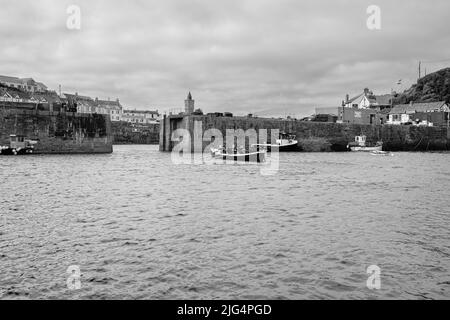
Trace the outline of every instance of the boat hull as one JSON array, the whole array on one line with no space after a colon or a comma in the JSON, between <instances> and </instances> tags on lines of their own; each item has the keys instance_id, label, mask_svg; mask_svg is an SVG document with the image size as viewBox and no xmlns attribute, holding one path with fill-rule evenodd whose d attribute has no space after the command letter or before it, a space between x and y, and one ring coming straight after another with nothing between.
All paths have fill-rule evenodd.
<instances>
[{"instance_id":1,"label":"boat hull","mask_svg":"<svg viewBox=\"0 0 450 320\"><path fill-rule=\"evenodd\" d=\"M239 162L253 162L258 163L265 162L266 156L266 152L258 152L243 154L226 154L219 152L212 152L212 157L216 159L226 160L230 161Z\"/></svg>"},{"instance_id":2,"label":"boat hull","mask_svg":"<svg viewBox=\"0 0 450 320\"><path fill-rule=\"evenodd\" d=\"M373 151L369 154L376 156L394 156L394 154L390 153L392 152L380 151Z\"/></svg>"},{"instance_id":3,"label":"boat hull","mask_svg":"<svg viewBox=\"0 0 450 320\"><path fill-rule=\"evenodd\" d=\"M273 144L256 144L255 146L259 147L260 148L265 148L267 151L272 152L294 152L299 151L298 142L296 141L293 142L288 144L281 145Z\"/></svg>"},{"instance_id":4,"label":"boat hull","mask_svg":"<svg viewBox=\"0 0 450 320\"><path fill-rule=\"evenodd\" d=\"M0 155L29 155L33 154L34 151L33 148L24 148L16 149L8 147L9 148L4 148L0 149Z\"/></svg>"},{"instance_id":5,"label":"boat hull","mask_svg":"<svg viewBox=\"0 0 450 320\"><path fill-rule=\"evenodd\" d=\"M368 147L363 147L355 146L350 148L352 152L367 152L382 151L382 146Z\"/></svg>"}]
</instances>

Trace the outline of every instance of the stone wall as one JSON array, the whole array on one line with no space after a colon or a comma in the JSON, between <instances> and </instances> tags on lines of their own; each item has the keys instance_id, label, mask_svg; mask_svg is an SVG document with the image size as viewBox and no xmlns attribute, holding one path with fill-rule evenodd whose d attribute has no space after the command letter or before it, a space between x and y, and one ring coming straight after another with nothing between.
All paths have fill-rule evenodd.
<instances>
[{"instance_id":1,"label":"stone wall","mask_svg":"<svg viewBox=\"0 0 450 320\"><path fill-rule=\"evenodd\" d=\"M369 142L383 141L385 150L394 151L418 151L441 150L450 150L450 132L448 128L432 127L422 127L387 125L373 125L326 123L305 122L301 121L258 118L237 117L189 116L183 117L177 116L175 117L167 117L161 122L160 141L160 151L171 151L175 143L170 140L171 133L178 128L188 129L193 137L194 121L200 121L203 131L212 128L219 129L225 138L226 129L241 129L245 130L252 129L268 129L268 137L270 142L270 129L278 129L285 132L296 134L300 151L345 151L349 142L353 141L356 135L366 135ZM207 146L210 142L204 142L203 147Z\"/></svg>"},{"instance_id":2,"label":"stone wall","mask_svg":"<svg viewBox=\"0 0 450 320\"><path fill-rule=\"evenodd\" d=\"M151 124L141 125L137 126L126 122L112 122L112 131L114 138L114 144L158 144L159 142L160 128L159 124Z\"/></svg>"},{"instance_id":3,"label":"stone wall","mask_svg":"<svg viewBox=\"0 0 450 320\"><path fill-rule=\"evenodd\" d=\"M11 134L22 135L29 139L39 141L35 146L35 153L56 153L60 154L69 153L109 153L113 152L112 145L111 124L109 116L93 114L83 114L59 112L54 112L34 110L28 110L17 108L0 107L0 145L9 145L9 137Z\"/></svg>"}]
</instances>

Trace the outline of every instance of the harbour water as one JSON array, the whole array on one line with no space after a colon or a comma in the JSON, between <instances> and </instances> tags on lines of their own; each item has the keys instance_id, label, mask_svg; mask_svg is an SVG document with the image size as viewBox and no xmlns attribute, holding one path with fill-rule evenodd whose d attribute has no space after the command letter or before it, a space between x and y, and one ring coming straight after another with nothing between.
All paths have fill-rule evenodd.
<instances>
[{"instance_id":1,"label":"harbour water","mask_svg":"<svg viewBox=\"0 0 450 320\"><path fill-rule=\"evenodd\" d=\"M160 153L157 146L135 146L115 146L113 154L95 155L44 155L0 158L1 203L0 212L0 299L11 299L321 299L325 298L346 299L450 299L450 213L449 202L450 178L449 153L396 153L393 158L354 153L302 153L280 154L280 172L271 176L260 175L260 165L173 165L169 153ZM368 290L366 268L376 264L381 270L381 289ZM66 269L74 265L81 269L81 290L68 290Z\"/></svg>"}]
</instances>

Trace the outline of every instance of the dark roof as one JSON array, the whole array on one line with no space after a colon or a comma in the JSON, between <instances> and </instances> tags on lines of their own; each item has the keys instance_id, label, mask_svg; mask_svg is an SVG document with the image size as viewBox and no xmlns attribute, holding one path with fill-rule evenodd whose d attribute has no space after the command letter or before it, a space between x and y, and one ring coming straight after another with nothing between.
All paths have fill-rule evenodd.
<instances>
[{"instance_id":1,"label":"dark roof","mask_svg":"<svg viewBox=\"0 0 450 320\"><path fill-rule=\"evenodd\" d=\"M115 100L117 101L103 100L96 100L96 102L100 105L104 105L115 106L119 107L121 106L119 101Z\"/></svg>"},{"instance_id":2,"label":"dark roof","mask_svg":"<svg viewBox=\"0 0 450 320\"><path fill-rule=\"evenodd\" d=\"M22 82L19 78L15 77L7 76L0 75L0 82L9 82L22 83Z\"/></svg>"},{"instance_id":3,"label":"dark roof","mask_svg":"<svg viewBox=\"0 0 450 320\"><path fill-rule=\"evenodd\" d=\"M380 105L386 106L391 105L392 95L390 94L386 94L384 95L377 95L375 96L376 102Z\"/></svg>"},{"instance_id":4,"label":"dark roof","mask_svg":"<svg viewBox=\"0 0 450 320\"><path fill-rule=\"evenodd\" d=\"M63 93L64 95L65 96L70 99L83 100L89 101L93 101L93 99L91 97L85 96L74 94Z\"/></svg>"},{"instance_id":5,"label":"dark roof","mask_svg":"<svg viewBox=\"0 0 450 320\"><path fill-rule=\"evenodd\" d=\"M123 111L124 115L126 113L145 114L154 114L159 115L159 112L158 111L144 110L125 110Z\"/></svg>"},{"instance_id":6,"label":"dark roof","mask_svg":"<svg viewBox=\"0 0 450 320\"><path fill-rule=\"evenodd\" d=\"M45 88L46 90L47 86L41 82L37 82L32 78L21 78L9 76L6 76L0 75L0 82L7 82L19 84L24 85L31 85L29 84L35 85L39 85Z\"/></svg>"},{"instance_id":7,"label":"dark roof","mask_svg":"<svg viewBox=\"0 0 450 320\"><path fill-rule=\"evenodd\" d=\"M407 104L395 105L392 109L390 113L393 114L400 114L409 113L422 112L443 111L446 105L446 101L442 101L438 102L431 102L421 103Z\"/></svg>"},{"instance_id":8,"label":"dark roof","mask_svg":"<svg viewBox=\"0 0 450 320\"><path fill-rule=\"evenodd\" d=\"M356 99L360 98L365 94L363 93L361 94L357 95L359 96L354 97L348 101L347 100L346 104L354 102Z\"/></svg>"},{"instance_id":9,"label":"dark roof","mask_svg":"<svg viewBox=\"0 0 450 320\"><path fill-rule=\"evenodd\" d=\"M46 89L47 89L47 86L41 82L36 82L36 84L41 86Z\"/></svg>"},{"instance_id":10,"label":"dark roof","mask_svg":"<svg viewBox=\"0 0 450 320\"><path fill-rule=\"evenodd\" d=\"M365 96L369 101L372 104L376 105L387 106L391 104L391 100L392 98L390 94L380 95L373 95L371 91L366 90L357 96L344 103L348 104L352 103L356 100Z\"/></svg>"},{"instance_id":11,"label":"dark roof","mask_svg":"<svg viewBox=\"0 0 450 320\"><path fill-rule=\"evenodd\" d=\"M3 85L0 85L1 89L2 92L6 92L13 97L16 98L17 96L22 99L30 99L30 95L27 93L19 89L15 88L8 87Z\"/></svg>"},{"instance_id":12,"label":"dark roof","mask_svg":"<svg viewBox=\"0 0 450 320\"><path fill-rule=\"evenodd\" d=\"M57 94L56 92L49 92L45 93L35 93L34 92L33 97L40 100L45 99L47 102L52 103L61 103L61 99Z\"/></svg>"}]
</instances>

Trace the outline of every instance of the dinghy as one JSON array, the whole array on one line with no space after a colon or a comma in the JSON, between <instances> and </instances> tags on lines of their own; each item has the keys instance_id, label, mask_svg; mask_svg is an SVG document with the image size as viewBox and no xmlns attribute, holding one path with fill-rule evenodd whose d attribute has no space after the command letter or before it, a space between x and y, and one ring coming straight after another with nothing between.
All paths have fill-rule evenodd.
<instances>
[{"instance_id":1,"label":"dinghy","mask_svg":"<svg viewBox=\"0 0 450 320\"><path fill-rule=\"evenodd\" d=\"M266 150L260 150L253 152L238 152L235 148L234 152L226 152L223 148L211 148L211 156L216 159L227 160L238 162L253 162L258 163L265 162L266 156Z\"/></svg>"}]
</instances>

